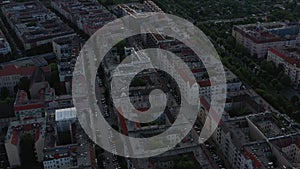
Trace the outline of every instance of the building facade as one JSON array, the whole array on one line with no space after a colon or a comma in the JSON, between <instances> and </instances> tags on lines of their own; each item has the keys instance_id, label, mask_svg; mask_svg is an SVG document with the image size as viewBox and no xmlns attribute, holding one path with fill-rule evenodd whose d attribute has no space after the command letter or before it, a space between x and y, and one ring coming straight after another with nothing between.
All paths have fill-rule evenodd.
<instances>
[{"instance_id":1,"label":"building facade","mask_svg":"<svg viewBox=\"0 0 300 169\"><path fill-rule=\"evenodd\" d=\"M286 47L270 48L268 51L267 61L273 61L278 68L281 64L283 66L285 74L290 78L293 83L295 88L299 88L300 86L300 47L294 46L296 47Z\"/></svg>"},{"instance_id":2,"label":"building facade","mask_svg":"<svg viewBox=\"0 0 300 169\"><path fill-rule=\"evenodd\" d=\"M74 24L81 30L90 36L107 23L113 21L115 18L115 16L111 14L108 10L97 1L93 0L86 0L82 1L76 0L77 1L71 0L52 0L51 2L51 6L70 21Z\"/></svg>"},{"instance_id":3,"label":"building facade","mask_svg":"<svg viewBox=\"0 0 300 169\"><path fill-rule=\"evenodd\" d=\"M300 35L299 37L300 29L300 23L293 23L275 22L273 23L263 23L244 25L237 25L233 27L232 31L232 35L236 40L240 44L247 48L252 56L256 56L259 58L265 57L269 48L274 48L283 46L288 45L294 45L300 42Z\"/></svg>"}]
</instances>

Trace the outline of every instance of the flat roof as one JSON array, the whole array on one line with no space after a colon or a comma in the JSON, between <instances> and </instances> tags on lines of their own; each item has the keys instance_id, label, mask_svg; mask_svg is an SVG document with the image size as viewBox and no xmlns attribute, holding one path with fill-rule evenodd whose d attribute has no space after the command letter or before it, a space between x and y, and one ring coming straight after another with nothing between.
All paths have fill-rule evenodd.
<instances>
[{"instance_id":1,"label":"flat roof","mask_svg":"<svg viewBox=\"0 0 300 169\"><path fill-rule=\"evenodd\" d=\"M59 121L70 120L76 118L76 114L77 112L75 107L70 108L60 109L59 109L55 111L55 121Z\"/></svg>"},{"instance_id":2,"label":"flat roof","mask_svg":"<svg viewBox=\"0 0 300 169\"><path fill-rule=\"evenodd\" d=\"M298 35L300 31L300 23L296 22L287 23L285 22L271 22L267 23L261 23L242 25L237 25L233 27L233 30L239 32L256 43L265 43L281 41L290 40L295 40Z\"/></svg>"}]
</instances>

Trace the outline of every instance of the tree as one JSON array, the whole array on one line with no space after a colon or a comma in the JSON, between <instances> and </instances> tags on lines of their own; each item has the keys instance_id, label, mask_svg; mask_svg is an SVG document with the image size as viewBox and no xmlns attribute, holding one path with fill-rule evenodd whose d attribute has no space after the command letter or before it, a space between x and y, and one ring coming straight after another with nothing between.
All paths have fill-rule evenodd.
<instances>
[{"instance_id":1,"label":"tree","mask_svg":"<svg viewBox=\"0 0 300 169\"><path fill-rule=\"evenodd\" d=\"M273 70L276 70L276 67L274 63L273 62L269 62L265 60L263 62L262 60L261 67L262 69L268 72L268 74L270 74L274 76L276 76L276 71Z\"/></svg>"},{"instance_id":2,"label":"tree","mask_svg":"<svg viewBox=\"0 0 300 169\"><path fill-rule=\"evenodd\" d=\"M226 40L225 47L225 48L229 50L233 50L236 44L236 43L235 39L231 36L228 36Z\"/></svg>"},{"instance_id":3,"label":"tree","mask_svg":"<svg viewBox=\"0 0 300 169\"><path fill-rule=\"evenodd\" d=\"M182 156L175 164L175 167L173 168L180 169L196 169L197 167L196 163L186 155Z\"/></svg>"},{"instance_id":4,"label":"tree","mask_svg":"<svg viewBox=\"0 0 300 169\"><path fill-rule=\"evenodd\" d=\"M293 95L295 96L292 96L291 101L293 104L297 103L299 101L299 97L297 95Z\"/></svg>"},{"instance_id":5,"label":"tree","mask_svg":"<svg viewBox=\"0 0 300 169\"><path fill-rule=\"evenodd\" d=\"M266 85L264 83L260 83L259 86L260 89L265 90L267 89Z\"/></svg>"},{"instance_id":6,"label":"tree","mask_svg":"<svg viewBox=\"0 0 300 169\"><path fill-rule=\"evenodd\" d=\"M140 78L134 78L132 82L131 81L131 86L135 87L138 86L144 86L147 84Z\"/></svg>"},{"instance_id":7,"label":"tree","mask_svg":"<svg viewBox=\"0 0 300 169\"><path fill-rule=\"evenodd\" d=\"M8 97L9 97L9 91L7 87L2 87L1 90L1 98L2 100Z\"/></svg>"},{"instance_id":8,"label":"tree","mask_svg":"<svg viewBox=\"0 0 300 169\"><path fill-rule=\"evenodd\" d=\"M29 78L25 77L22 77L19 82L14 88L15 92L17 92L19 90L23 90L27 92L28 94L29 92L29 87L31 82Z\"/></svg>"},{"instance_id":9,"label":"tree","mask_svg":"<svg viewBox=\"0 0 300 169\"><path fill-rule=\"evenodd\" d=\"M284 86L290 86L291 85L291 81L289 77L287 75L283 75L280 80Z\"/></svg>"},{"instance_id":10,"label":"tree","mask_svg":"<svg viewBox=\"0 0 300 169\"><path fill-rule=\"evenodd\" d=\"M51 69L51 72L56 71L58 71L58 67L56 63L52 63L49 65Z\"/></svg>"},{"instance_id":11,"label":"tree","mask_svg":"<svg viewBox=\"0 0 300 169\"><path fill-rule=\"evenodd\" d=\"M25 134L21 139L20 144L20 155L22 168L29 168L36 163L36 158L34 144L34 140L33 136L29 134Z\"/></svg>"},{"instance_id":12,"label":"tree","mask_svg":"<svg viewBox=\"0 0 300 169\"><path fill-rule=\"evenodd\" d=\"M124 40L122 40L116 44L117 51L119 56L121 57L121 62L125 57L125 53L124 48L126 45L126 41Z\"/></svg>"},{"instance_id":13,"label":"tree","mask_svg":"<svg viewBox=\"0 0 300 169\"><path fill-rule=\"evenodd\" d=\"M61 85L58 72L59 71L55 70L54 71L53 70L47 78L48 83L49 81L50 87L54 88L56 94L59 95L63 94L65 91L65 90L64 86Z\"/></svg>"}]
</instances>

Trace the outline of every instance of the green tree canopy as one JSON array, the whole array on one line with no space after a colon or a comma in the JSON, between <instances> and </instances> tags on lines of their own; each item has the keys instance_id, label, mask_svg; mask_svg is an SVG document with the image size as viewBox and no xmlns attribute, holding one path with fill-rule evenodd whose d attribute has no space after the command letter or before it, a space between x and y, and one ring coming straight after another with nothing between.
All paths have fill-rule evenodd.
<instances>
[{"instance_id":1,"label":"green tree canopy","mask_svg":"<svg viewBox=\"0 0 300 169\"><path fill-rule=\"evenodd\" d=\"M175 163L175 167L173 168L178 169L196 169L197 167L197 166L193 159L190 159L190 157L186 155L184 155Z\"/></svg>"},{"instance_id":2,"label":"green tree canopy","mask_svg":"<svg viewBox=\"0 0 300 169\"><path fill-rule=\"evenodd\" d=\"M2 100L7 98L8 96L9 98L9 91L7 87L2 87L1 90L1 98Z\"/></svg>"},{"instance_id":3,"label":"green tree canopy","mask_svg":"<svg viewBox=\"0 0 300 169\"><path fill-rule=\"evenodd\" d=\"M36 163L35 149L34 146L34 140L33 136L29 134L25 134L21 139L20 144L20 155L22 168L29 168Z\"/></svg>"}]
</instances>

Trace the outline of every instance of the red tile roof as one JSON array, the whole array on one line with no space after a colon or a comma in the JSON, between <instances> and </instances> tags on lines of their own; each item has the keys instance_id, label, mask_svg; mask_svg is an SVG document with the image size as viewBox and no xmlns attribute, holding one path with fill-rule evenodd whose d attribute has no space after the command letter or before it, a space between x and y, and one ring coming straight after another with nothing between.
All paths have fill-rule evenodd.
<instances>
[{"instance_id":1,"label":"red tile roof","mask_svg":"<svg viewBox=\"0 0 300 169\"><path fill-rule=\"evenodd\" d=\"M24 125L24 126L23 130L26 131L32 130L33 128L32 124L28 124Z\"/></svg>"},{"instance_id":2,"label":"red tile roof","mask_svg":"<svg viewBox=\"0 0 300 169\"><path fill-rule=\"evenodd\" d=\"M18 131L14 129L12 134L11 143L12 144L17 145L18 143L19 138L18 133Z\"/></svg>"},{"instance_id":3,"label":"red tile roof","mask_svg":"<svg viewBox=\"0 0 300 169\"><path fill-rule=\"evenodd\" d=\"M21 126L22 131L32 131L30 130L36 129L35 134L35 142L39 140L40 137L41 125L42 124L36 123L32 124L28 124L17 126L12 127L13 133L12 131L11 144L17 145L19 140L19 130Z\"/></svg>"},{"instance_id":4,"label":"red tile roof","mask_svg":"<svg viewBox=\"0 0 300 169\"><path fill-rule=\"evenodd\" d=\"M199 87L206 87L211 86L211 84L210 80L204 80L206 81L201 81L197 83L201 86Z\"/></svg>"},{"instance_id":5,"label":"red tile roof","mask_svg":"<svg viewBox=\"0 0 300 169\"><path fill-rule=\"evenodd\" d=\"M1 71L0 69L0 76L7 76L16 75L27 76L31 76L37 67L35 66L25 67L21 67L14 65L6 65L6 67L5 65ZM42 69L45 73L49 73L51 70L49 66L44 66L46 67L41 67Z\"/></svg>"},{"instance_id":6,"label":"red tile roof","mask_svg":"<svg viewBox=\"0 0 300 169\"><path fill-rule=\"evenodd\" d=\"M259 169L260 168L262 164L260 162L254 154L250 152L245 149L243 149L243 155L247 158L251 159L253 161L254 169Z\"/></svg>"},{"instance_id":7,"label":"red tile roof","mask_svg":"<svg viewBox=\"0 0 300 169\"><path fill-rule=\"evenodd\" d=\"M295 65L299 68L300 68L300 60L298 60L292 57L288 56L277 50L273 48L270 48L269 51L278 56L286 61L290 64Z\"/></svg>"},{"instance_id":8,"label":"red tile roof","mask_svg":"<svg viewBox=\"0 0 300 169\"><path fill-rule=\"evenodd\" d=\"M44 106L44 104L40 103L36 104L32 104L20 105L14 107L14 110L17 111L25 110L34 109L43 108Z\"/></svg>"}]
</instances>

